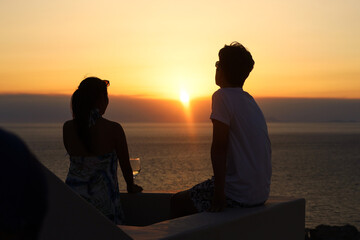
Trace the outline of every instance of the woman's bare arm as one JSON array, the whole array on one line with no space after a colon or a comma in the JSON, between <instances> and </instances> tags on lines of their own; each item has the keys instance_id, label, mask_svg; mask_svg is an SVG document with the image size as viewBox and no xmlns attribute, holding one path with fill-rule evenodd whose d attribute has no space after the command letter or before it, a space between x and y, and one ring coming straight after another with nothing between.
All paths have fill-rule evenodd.
<instances>
[{"instance_id":1,"label":"woman's bare arm","mask_svg":"<svg viewBox=\"0 0 360 240\"><path fill-rule=\"evenodd\" d=\"M123 129L120 124L116 123L115 124L115 138L116 146L115 144L116 151L123 176L127 184L127 191L130 193L136 192L140 192L142 191L142 187L135 185L133 179L133 174L129 159L129 154L128 147L124 130Z\"/></svg>"}]
</instances>

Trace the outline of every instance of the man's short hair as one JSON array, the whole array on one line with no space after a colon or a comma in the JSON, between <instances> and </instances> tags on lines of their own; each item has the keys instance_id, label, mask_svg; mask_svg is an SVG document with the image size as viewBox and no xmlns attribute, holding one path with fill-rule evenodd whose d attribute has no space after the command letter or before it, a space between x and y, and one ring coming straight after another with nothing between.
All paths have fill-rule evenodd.
<instances>
[{"instance_id":1,"label":"man's short hair","mask_svg":"<svg viewBox=\"0 0 360 240\"><path fill-rule=\"evenodd\" d=\"M219 52L219 66L223 70L225 77L228 82L237 86L242 86L252 70L255 63L250 53L244 46L237 42L233 42L229 45L225 45Z\"/></svg>"}]
</instances>

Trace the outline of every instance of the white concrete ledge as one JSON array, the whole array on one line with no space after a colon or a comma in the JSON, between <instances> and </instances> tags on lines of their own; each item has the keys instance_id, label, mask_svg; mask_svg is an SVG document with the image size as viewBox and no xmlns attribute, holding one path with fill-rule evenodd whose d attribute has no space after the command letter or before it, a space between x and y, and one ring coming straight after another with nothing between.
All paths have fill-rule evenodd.
<instances>
[{"instance_id":1,"label":"white concrete ledge","mask_svg":"<svg viewBox=\"0 0 360 240\"><path fill-rule=\"evenodd\" d=\"M263 239L270 240L304 240L305 212L305 200L282 197L273 197L268 200L264 206L249 208L227 209L223 212L217 213L210 213L206 212L192 215L172 220L168 220L143 227L124 226L119 227L134 239L226 239L257 240ZM141 198L150 199L154 203L158 202L164 211L159 212L159 218L165 218L169 211L165 209L170 205L165 203L167 198L166 194L154 194L146 194L131 195L123 196L124 204L133 215L130 220L135 221L136 217L139 222L133 222L132 225L139 225L144 223L151 218L145 210L140 207L132 206L132 203L140 204ZM153 206L158 210L158 207Z\"/></svg>"},{"instance_id":2,"label":"white concrete ledge","mask_svg":"<svg viewBox=\"0 0 360 240\"><path fill-rule=\"evenodd\" d=\"M223 239L258 240L262 239L271 240L304 240L305 199L272 198L263 206L251 208L228 209L220 213L201 213L171 220L167 220L170 214L170 201L171 193L156 193L122 194L122 203L128 222L131 226L116 226L92 206L75 193L51 172L45 169L48 185L48 209L40 235L41 240L90 240L153 239Z\"/></svg>"}]
</instances>

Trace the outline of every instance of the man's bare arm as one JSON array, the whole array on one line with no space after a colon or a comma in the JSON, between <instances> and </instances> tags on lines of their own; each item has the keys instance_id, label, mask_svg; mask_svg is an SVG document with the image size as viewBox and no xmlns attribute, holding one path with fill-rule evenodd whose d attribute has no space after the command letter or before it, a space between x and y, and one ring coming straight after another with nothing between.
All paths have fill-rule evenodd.
<instances>
[{"instance_id":1,"label":"man's bare arm","mask_svg":"<svg viewBox=\"0 0 360 240\"><path fill-rule=\"evenodd\" d=\"M210 211L222 211L224 208L226 203L225 200L225 195L224 190L225 186L226 164L226 159L228 146L229 130L229 126L217 120L212 120L213 126L213 137L211 149L211 157L213 170L215 179L215 183L214 194L212 205Z\"/></svg>"}]
</instances>

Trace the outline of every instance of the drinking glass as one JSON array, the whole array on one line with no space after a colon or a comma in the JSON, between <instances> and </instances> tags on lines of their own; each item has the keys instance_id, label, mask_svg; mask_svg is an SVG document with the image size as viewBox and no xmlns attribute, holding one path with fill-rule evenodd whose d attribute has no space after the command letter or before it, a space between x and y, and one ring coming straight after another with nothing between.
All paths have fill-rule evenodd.
<instances>
[{"instance_id":1,"label":"drinking glass","mask_svg":"<svg viewBox=\"0 0 360 240\"><path fill-rule=\"evenodd\" d=\"M138 157L134 158L130 158L130 163L132 168L133 174L134 180L135 178L138 174L139 174L141 170L141 167L140 158Z\"/></svg>"}]
</instances>

